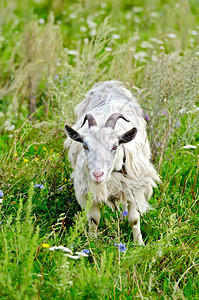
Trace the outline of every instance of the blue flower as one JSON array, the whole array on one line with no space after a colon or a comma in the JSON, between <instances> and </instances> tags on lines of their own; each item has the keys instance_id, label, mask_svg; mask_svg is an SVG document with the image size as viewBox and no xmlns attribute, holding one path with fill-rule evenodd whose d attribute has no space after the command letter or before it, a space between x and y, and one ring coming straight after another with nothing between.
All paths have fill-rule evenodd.
<instances>
[{"instance_id":1,"label":"blue flower","mask_svg":"<svg viewBox=\"0 0 199 300\"><path fill-rule=\"evenodd\" d=\"M44 186L41 184L37 184L37 183L33 186L41 189L44 189Z\"/></svg>"},{"instance_id":2,"label":"blue flower","mask_svg":"<svg viewBox=\"0 0 199 300\"><path fill-rule=\"evenodd\" d=\"M3 197L4 195L2 190L0 190L0 197Z\"/></svg>"},{"instance_id":3,"label":"blue flower","mask_svg":"<svg viewBox=\"0 0 199 300\"><path fill-rule=\"evenodd\" d=\"M128 215L128 210L127 210L122 213L125 217Z\"/></svg>"},{"instance_id":4,"label":"blue flower","mask_svg":"<svg viewBox=\"0 0 199 300\"><path fill-rule=\"evenodd\" d=\"M126 250L126 244L119 243L119 248L120 252L125 252Z\"/></svg>"},{"instance_id":5,"label":"blue flower","mask_svg":"<svg viewBox=\"0 0 199 300\"><path fill-rule=\"evenodd\" d=\"M62 191L63 187L59 187L58 190L61 191Z\"/></svg>"},{"instance_id":6,"label":"blue flower","mask_svg":"<svg viewBox=\"0 0 199 300\"><path fill-rule=\"evenodd\" d=\"M118 246L120 252L124 253L127 249L126 248L126 244L122 244L121 241L119 244L115 244L115 246Z\"/></svg>"},{"instance_id":7,"label":"blue flower","mask_svg":"<svg viewBox=\"0 0 199 300\"><path fill-rule=\"evenodd\" d=\"M90 250L86 249L84 249L83 248L82 253L89 254L90 252Z\"/></svg>"},{"instance_id":8,"label":"blue flower","mask_svg":"<svg viewBox=\"0 0 199 300\"><path fill-rule=\"evenodd\" d=\"M181 125L180 121L177 121L175 125L174 126L175 128L180 126Z\"/></svg>"},{"instance_id":9,"label":"blue flower","mask_svg":"<svg viewBox=\"0 0 199 300\"><path fill-rule=\"evenodd\" d=\"M58 80L59 79L59 75L55 75L54 78L54 80Z\"/></svg>"},{"instance_id":10,"label":"blue flower","mask_svg":"<svg viewBox=\"0 0 199 300\"><path fill-rule=\"evenodd\" d=\"M149 119L149 115L146 115L145 118L145 119L148 123Z\"/></svg>"}]
</instances>

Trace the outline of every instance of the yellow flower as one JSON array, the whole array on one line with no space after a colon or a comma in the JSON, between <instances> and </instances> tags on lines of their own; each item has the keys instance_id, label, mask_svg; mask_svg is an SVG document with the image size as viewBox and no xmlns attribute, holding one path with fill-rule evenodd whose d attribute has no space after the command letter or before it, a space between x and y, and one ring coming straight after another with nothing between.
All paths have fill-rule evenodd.
<instances>
[{"instance_id":1,"label":"yellow flower","mask_svg":"<svg viewBox=\"0 0 199 300\"><path fill-rule=\"evenodd\" d=\"M44 151L48 151L47 150L44 146L43 149Z\"/></svg>"},{"instance_id":2,"label":"yellow flower","mask_svg":"<svg viewBox=\"0 0 199 300\"><path fill-rule=\"evenodd\" d=\"M17 157L19 155L16 153L14 153L14 156Z\"/></svg>"},{"instance_id":3,"label":"yellow flower","mask_svg":"<svg viewBox=\"0 0 199 300\"><path fill-rule=\"evenodd\" d=\"M51 154L53 151L53 149L51 149L50 152Z\"/></svg>"},{"instance_id":4,"label":"yellow flower","mask_svg":"<svg viewBox=\"0 0 199 300\"><path fill-rule=\"evenodd\" d=\"M41 247L45 248L49 248L50 246L50 245L45 243L41 245L43 246Z\"/></svg>"},{"instance_id":5,"label":"yellow flower","mask_svg":"<svg viewBox=\"0 0 199 300\"><path fill-rule=\"evenodd\" d=\"M40 159L37 157L34 159L37 161Z\"/></svg>"},{"instance_id":6,"label":"yellow flower","mask_svg":"<svg viewBox=\"0 0 199 300\"><path fill-rule=\"evenodd\" d=\"M28 159L24 159L24 162L27 163L28 161Z\"/></svg>"}]
</instances>

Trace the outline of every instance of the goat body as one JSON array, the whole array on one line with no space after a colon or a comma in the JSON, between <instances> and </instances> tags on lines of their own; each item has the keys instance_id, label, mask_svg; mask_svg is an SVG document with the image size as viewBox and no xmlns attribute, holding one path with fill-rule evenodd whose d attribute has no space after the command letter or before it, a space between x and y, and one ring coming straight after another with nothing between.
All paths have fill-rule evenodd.
<instances>
[{"instance_id":1,"label":"goat body","mask_svg":"<svg viewBox=\"0 0 199 300\"><path fill-rule=\"evenodd\" d=\"M109 81L95 84L92 89L87 93L84 100L76 107L77 121L73 128L66 125L65 128L69 137L65 143L65 147L70 149L68 154L74 171L72 175L77 200L82 207L86 207L88 193L91 192L92 196L92 206L89 210L88 216L90 227L97 229L100 219L100 205L104 203L112 208L117 207L121 202L123 212L128 209L128 220L133 232L134 239L139 245L143 244L140 228L140 215L147 211L150 207L147 200L151 197L153 188L160 180L153 166L150 162L151 154L146 131L146 123L143 117L143 113L141 108L130 92L121 85L121 83L113 81ZM88 119L89 126L85 124Z\"/></svg>"}]
</instances>

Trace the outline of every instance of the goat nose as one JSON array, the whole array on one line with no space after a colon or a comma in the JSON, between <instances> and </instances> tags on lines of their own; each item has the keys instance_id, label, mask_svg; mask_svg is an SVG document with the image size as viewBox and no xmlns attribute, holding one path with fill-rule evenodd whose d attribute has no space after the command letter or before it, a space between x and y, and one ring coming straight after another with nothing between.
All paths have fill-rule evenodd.
<instances>
[{"instance_id":1,"label":"goat nose","mask_svg":"<svg viewBox=\"0 0 199 300\"><path fill-rule=\"evenodd\" d=\"M103 176L104 172L102 171L95 171L94 173L93 171L93 176L96 178L98 178L102 176Z\"/></svg>"}]
</instances>

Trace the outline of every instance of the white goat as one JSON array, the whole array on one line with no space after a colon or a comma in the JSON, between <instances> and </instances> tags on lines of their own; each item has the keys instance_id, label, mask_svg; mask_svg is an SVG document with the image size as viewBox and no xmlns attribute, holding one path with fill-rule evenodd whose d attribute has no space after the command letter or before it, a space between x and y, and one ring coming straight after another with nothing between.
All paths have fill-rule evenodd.
<instances>
[{"instance_id":1,"label":"white goat","mask_svg":"<svg viewBox=\"0 0 199 300\"><path fill-rule=\"evenodd\" d=\"M145 127L146 123L143 117L143 113L141 108L129 91L122 86L120 82L108 81L94 85L92 89L86 94L85 98L76 108L76 112L78 120L76 124L72 128L66 125L65 128L66 132L69 137L65 143L65 147L69 149L69 156L74 172L72 176L77 200L82 207L86 207L87 198L88 192L92 193L93 202L88 214L89 222L91 228L97 229L100 219L100 211L99 206L104 203L112 208L117 207L121 202L123 212L128 209L128 219L133 233L134 241L141 245L143 241L140 229L140 215L147 211L150 206L147 201L152 195L152 188L156 186L155 182L160 180L153 166L150 162L151 153ZM87 119L89 127L85 124Z\"/></svg>"}]
</instances>

